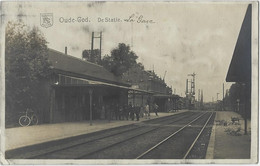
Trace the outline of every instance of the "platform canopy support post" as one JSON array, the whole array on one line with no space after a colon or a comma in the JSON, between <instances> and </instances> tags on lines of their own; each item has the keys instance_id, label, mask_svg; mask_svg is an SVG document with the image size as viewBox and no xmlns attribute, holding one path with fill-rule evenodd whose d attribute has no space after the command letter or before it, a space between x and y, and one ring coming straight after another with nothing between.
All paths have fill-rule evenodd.
<instances>
[{"instance_id":1,"label":"platform canopy support post","mask_svg":"<svg viewBox=\"0 0 260 166\"><path fill-rule=\"evenodd\" d=\"M89 89L90 105L90 125L92 125L92 110L93 112L92 107L92 101L93 93L93 89Z\"/></svg>"}]
</instances>

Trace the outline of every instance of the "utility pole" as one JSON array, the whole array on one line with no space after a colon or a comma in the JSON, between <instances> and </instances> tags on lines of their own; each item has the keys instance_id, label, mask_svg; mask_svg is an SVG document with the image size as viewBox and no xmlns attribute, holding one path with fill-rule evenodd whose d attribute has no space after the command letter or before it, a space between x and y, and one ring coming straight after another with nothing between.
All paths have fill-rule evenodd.
<instances>
[{"instance_id":1,"label":"utility pole","mask_svg":"<svg viewBox=\"0 0 260 166\"><path fill-rule=\"evenodd\" d=\"M214 97L212 97L212 109L214 105Z\"/></svg>"},{"instance_id":2,"label":"utility pole","mask_svg":"<svg viewBox=\"0 0 260 166\"><path fill-rule=\"evenodd\" d=\"M200 89L198 89L198 102L200 102Z\"/></svg>"},{"instance_id":3,"label":"utility pole","mask_svg":"<svg viewBox=\"0 0 260 166\"><path fill-rule=\"evenodd\" d=\"M203 107L203 90L201 90L201 98L200 103L201 101L201 107Z\"/></svg>"},{"instance_id":4,"label":"utility pole","mask_svg":"<svg viewBox=\"0 0 260 166\"><path fill-rule=\"evenodd\" d=\"M92 32L92 36L91 45L91 52L90 61L93 62L93 55L94 41L94 32Z\"/></svg>"},{"instance_id":5,"label":"utility pole","mask_svg":"<svg viewBox=\"0 0 260 166\"><path fill-rule=\"evenodd\" d=\"M219 93L217 93L217 100L218 102L218 97Z\"/></svg>"},{"instance_id":6,"label":"utility pole","mask_svg":"<svg viewBox=\"0 0 260 166\"><path fill-rule=\"evenodd\" d=\"M186 97L188 94L188 79L186 79Z\"/></svg>"},{"instance_id":7,"label":"utility pole","mask_svg":"<svg viewBox=\"0 0 260 166\"><path fill-rule=\"evenodd\" d=\"M102 46L101 48L102 44L102 30L100 33L100 61L101 59L101 54L102 56L101 51Z\"/></svg>"},{"instance_id":8,"label":"utility pole","mask_svg":"<svg viewBox=\"0 0 260 166\"><path fill-rule=\"evenodd\" d=\"M131 39L131 46L133 49L133 22L131 22L131 32L132 30Z\"/></svg>"},{"instance_id":9,"label":"utility pole","mask_svg":"<svg viewBox=\"0 0 260 166\"><path fill-rule=\"evenodd\" d=\"M223 111L225 111L225 107L224 98L224 82L223 84Z\"/></svg>"},{"instance_id":10,"label":"utility pole","mask_svg":"<svg viewBox=\"0 0 260 166\"><path fill-rule=\"evenodd\" d=\"M165 80L166 72L168 71L165 71L164 75L163 80Z\"/></svg>"},{"instance_id":11,"label":"utility pole","mask_svg":"<svg viewBox=\"0 0 260 166\"><path fill-rule=\"evenodd\" d=\"M200 89L198 89L198 100L197 98L198 108L202 107L201 106L200 99Z\"/></svg>"},{"instance_id":12,"label":"utility pole","mask_svg":"<svg viewBox=\"0 0 260 166\"><path fill-rule=\"evenodd\" d=\"M91 48L91 58L90 58L93 63L94 61L94 56L93 58L94 54L93 56L94 52L93 50L94 48L94 40L95 38L99 38L100 40L100 52L99 57L100 55L99 60L101 60L101 56L102 42L102 32L100 32L100 36L96 37L94 36L94 32L92 32Z\"/></svg>"}]
</instances>

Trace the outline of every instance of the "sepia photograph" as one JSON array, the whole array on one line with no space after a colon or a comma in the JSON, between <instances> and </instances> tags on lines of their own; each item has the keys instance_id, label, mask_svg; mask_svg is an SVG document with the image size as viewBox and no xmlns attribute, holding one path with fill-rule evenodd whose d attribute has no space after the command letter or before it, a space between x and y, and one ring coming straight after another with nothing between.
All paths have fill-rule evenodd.
<instances>
[{"instance_id":1,"label":"sepia photograph","mask_svg":"<svg viewBox=\"0 0 260 166\"><path fill-rule=\"evenodd\" d=\"M30 164L92 164L128 165L141 164L258 164L259 118L259 90L258 19L259 1L145 1L141 2L119 1L8 1L1 1L1 8L1 38L0 80L1 98L0 103L1 117L1 165Z\"/></svg>"}]
</instances>

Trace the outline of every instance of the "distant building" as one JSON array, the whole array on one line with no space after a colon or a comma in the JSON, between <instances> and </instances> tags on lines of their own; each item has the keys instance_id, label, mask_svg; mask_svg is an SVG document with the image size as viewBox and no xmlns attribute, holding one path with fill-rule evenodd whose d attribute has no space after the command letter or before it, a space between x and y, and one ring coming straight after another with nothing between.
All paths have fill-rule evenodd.
<instances>
[{"instance_id":1,"label":"distant building","mask_svg":"<svg viewBox=\"0 0 260 166\"><path fill-rule=\"evenodd\" d=\"M156 75L153 71L146 71L142 66L137 64L131 68L130 68L128 72L124 73L123 77L122 78L126 83L131 84L132 88L139 89L143 91L136 94L134 94L130 92L128 96L129 102L134 102L136 106L140 106L148 103L151 107L152 109L155 102L159 107L160 111L164 111L162 112L168 111L174 109L179 109L174 105L178 105L177 104L173 102L177 102L176 97L176 95L172 95L172 88L168 87L164 80Z\"/></svg>"}]
</instances>

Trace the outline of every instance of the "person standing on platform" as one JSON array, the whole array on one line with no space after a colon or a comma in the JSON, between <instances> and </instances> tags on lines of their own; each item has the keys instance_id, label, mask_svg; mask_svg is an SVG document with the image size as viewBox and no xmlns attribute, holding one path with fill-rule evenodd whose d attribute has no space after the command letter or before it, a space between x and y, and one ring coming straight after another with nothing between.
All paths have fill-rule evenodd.
<instances>
[{"instance_id":1,"label":"person standing on platform","mask_svg":"<svg viewBox=\"0 0 260 166\"><path fill-rule=\"evenodd\" d=\"M127 120L128 120L129 114L129 109L126 103L123 108L123 112L124 116L126 119Z\"/></svg>"},{"instance_id":2,"label":"person standing on platform","mask_svg":"<svg viewBox=\"0 0 260 166\"><path fill-rule=\"evenodd\" d=\"M158 109L159 107L155 102L154 107L155 115L158 116Z\"/></svg>"},{"instance_id":3,"label":"person standing on platform","mask_svg":"<svg viewBox=\"0 0 260 166\"><path fill-rule=\"evenodd\" d=\"M149 104L146 104L145 108L146 120L147 118L150 119L150 115Z\"/></svg>"},{"instance_id":4,"label":"person standing on platform","mask_svg":"<svg viewBox=\"0 0 260 166\"><path fill-rule=\"evenodd\" d=\"M143 103L140 108L140 112L139 116L142 118L144 117L145 109Z\"/></svg>"},{"instance_id":5,"label":"person standing on platform","mask_svg":"<svg viewBox=\"0 0 260 166\"><path fill-rule=\"evenodd\" d=\"M129 108L128 106L130 114L130 119L133 120L134 120L134 106L133 108L131 101L129 104Z\"/></svg>"},{"instance_id":6,"label":"person standing on platform","mask_svg":"<svg viewBox=\"0 0 260 166\"><path fill-rule=\"evenodd\" d=\"M135 112L137 121L139 121L140 107L138 106L136 107L135 108Z\"/></svg>"},{"instance_id":7,"label":"person standing on platform","mask_svg":"<svg viewBox=\"0 0 260 166\"><path fill-rule=\"evenodd\" d=\"M101 111L101 118L102 120L106 119L106 113L105 106L106 105L102 104Z\"/></svg>"}]
</instances>

